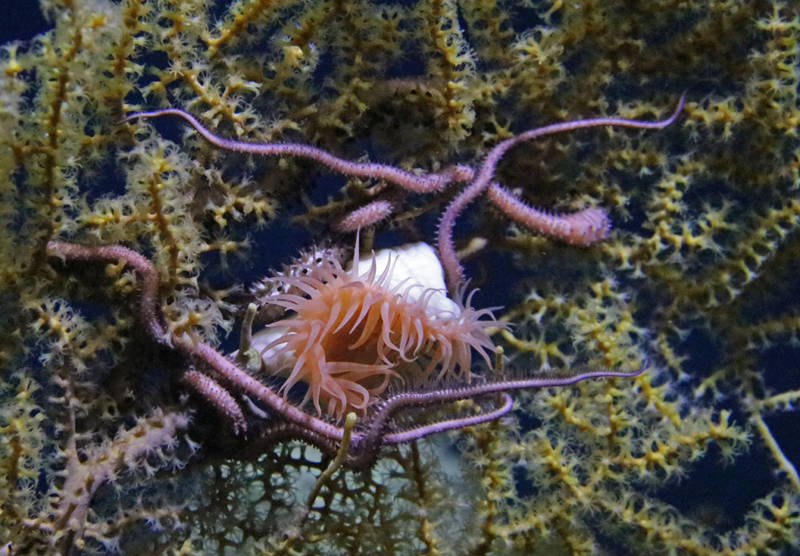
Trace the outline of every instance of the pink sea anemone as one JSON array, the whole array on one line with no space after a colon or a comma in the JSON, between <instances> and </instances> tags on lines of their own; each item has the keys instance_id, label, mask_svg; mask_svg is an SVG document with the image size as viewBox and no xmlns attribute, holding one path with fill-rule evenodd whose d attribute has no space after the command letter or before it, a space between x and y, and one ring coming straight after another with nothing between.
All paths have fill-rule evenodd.
<instances>
[{"instance_id":1,"label":"pink sea anemone","mask_svg":"<svg viewBox=\"0 0 800 556\"><path fill-rule=\"evenodd\" d=\"M491 309L474 309L469 306L471 295L463 302L460 294L456 302L446 297L441 264L430 246L420 243L397 249L385 250L365 260L359 260L358 248L351 268L345 269L335 260L273 279L284 287L268 301L291 312L287 317L271 324L252 339L267 366L288 374L280 390L284 396L300 381L309 385L303 403L311 399L318 413L322 413L321 404L326 404L326 415L339 419L352 410L365 410L387 387L392 378L417 383L433 377L470 380L473 348L491 366L489 355L495 348L485 329L502 324L494 319Z\"/></svg>"}]
</instances>

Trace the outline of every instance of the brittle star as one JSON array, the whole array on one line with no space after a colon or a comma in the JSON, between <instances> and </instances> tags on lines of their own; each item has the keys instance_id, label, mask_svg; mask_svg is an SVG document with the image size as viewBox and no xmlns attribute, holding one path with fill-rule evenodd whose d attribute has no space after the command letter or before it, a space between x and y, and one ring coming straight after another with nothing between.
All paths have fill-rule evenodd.
<instances>
[{"instance_id":1,"label":"brittle star","mask_svg":"<svg viewBox=\"0 0 800 556\"><path fill-rule=\"evenodd\" d=\"M666 119L651 122L614 117L588 118L553 124L529 130L500 142L486 156L477 169L464 165L449 166L441 172L418 175L387 164L348 161L320 148L300 143L254 143L224 138L213 133L188 112L177 108L169 108L130 114L123 121L173 115L185 120L210 143L223 149L263 156L276 156L287 155L314 160L344 175L386 180L408 191L419 193L441 192L449 183L469 183L451 202L440 217L438 233L439 256L446 271L448 288L454 292L465 277L456 253L452 237L457 216L475 199L486 191L489 200L512 220L538 232L575 244L587 245L607 237L610 229L610 219L602 208L591 208L565 215L549 213L529 206L492 180L498 163L509 150L521 143L548 135L592 127L624 127L644 129L661 129L673 123L683 109L685 98L684 94L673 113ZM356 229L388 216L393 207L383 200L367 206L371 210L362 210L346 224L345 229Z\"/></svg>"},{"instance_id":2,"label":"brittle star","mask_svg":"<svg viewBox=\"0 0 800 556\"><path fill-rule=\"evenodd\" d=\"M260 382L233 361L205 342L170 336L157 298L158 274L151 262L137 252L120 245L89 246L59 241L50 241L47 245L48 256L67 262L123 263L134 271L139 282L139 292L135 313L148 336L154 341L183 355L187 362L181 373L181 380L211 404L230 424L236 434L246 434L250 427L236 396L240 395L253 414L267 419L267 425L254 440L255 445L269 444L286 439L299 439L315 446L331 457L335 456L346 436L345 428L306 412ZM436 433L475 425L500 418L514 407L509 391L570 385L591 378L636 376L647 368L646 364L634 372L596 371L561 377L488 380L482 383L404 392L390 396L367 414L359 429L350 435L345 464L353 468L363 468L374 463L383 445L407 443ZM501 395L495 409L470 416L445 419L404 430L398 430L392 425L396 416L406 409L441 405L464 399L475 399L497 393ZM251 399L263 403L268 409L267 413L254 405ZM224 382L225 386L198 367L213 373Z\"/></svg>"},{"instance_id":3,"label":"brittle star","mask_svg":"<svg viewBox=\"0 0 800 556\"><path fill-rule=\"evenodd\" d=\"M294 143L250 143L222 138L212 133L189 113L175 108L132 114L125 119L146 118L172 114L183 118L211 143L225 149L266 156L287 155L310 158L346 175L384 179L412 192L423 193L442 191L450 182L469 182L448 206L441 217L439 228L439 254L445 268L450 288L456 291L465 280L453 246L452 234L456 218L471 201L486 191L491 202L512 219L545 234L575 243L588 244L606 237L610 226L608 218L602 209L592 208L568 215L548 214L528 206L492 180L496 166L505 153L520 142L555 133L597 126L618 126L649 129L663 128L675 120L683 106L683 96L675 112L665 120L650 122L617 118L584 119L536 128L501 142L490 151L476 171L469 166L454 165L437 174L417 175L390 165L347 161L317 147ZM146 258L122 246L85 246L52 240L47 247L50 255L73 261L123 262L135 271L142 285L136 314L152 340L181 352L188 362L180 378L229 420L235 432L245 434L249 426L236 395L250 407L252 413L270 420L260 435L261 441L270 443L283 438L298 438L312 443L332 457L347 434L341 426L306 412L260 382L230 359L205 342L170 336L157 299L157 271ZM359 430L349 436L347 464L355 467L368 465L375 460L381 445L409 442L439 432L473 425L499 418L512 410L513 402L507 391L565 385L589 378L634 376L644 370L646 366L634 372L597 371L565 377L509 380L503 379L488 380L484 383L406 392L390 396L366 415ZM396 415L409 408L441 405L464 399L474 399L497 393L501 395L495 409L471 416L446 419L406 430L397 430L392 426ZM383 206L376 210L362 210L354 220L384 217L391 207ZM197 367L209 369L225 386ZM252 399L265 405L269 414L254 404Z\"/></svg>"}]
</instances>

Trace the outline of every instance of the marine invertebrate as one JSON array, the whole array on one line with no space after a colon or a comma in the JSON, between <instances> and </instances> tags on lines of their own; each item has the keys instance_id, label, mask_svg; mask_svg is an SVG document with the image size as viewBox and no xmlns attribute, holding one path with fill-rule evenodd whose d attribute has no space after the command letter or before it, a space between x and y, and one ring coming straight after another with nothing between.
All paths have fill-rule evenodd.
<instances>
[{"instance_id":1,"label":"marine invertebrate","mask_svg":"<svg viewBox=\"0 0 800 556\"><path fill-rule=\"evenodd\" d=\"M587 245L606 237L611 224L603 209L594 208L569 215L548 214L526 205L496 184L491 184L498 163L508 151L523 142L549 135L595 127L623 127L643 129L661 129L673 123L683 109L685 98L683 95L670 117L652 122L613 117L588 118L553 124L529 130L504 140L491 149L477 169L462 164L452 165L439 172L420 175L386 164L349 161L316 147L299 143L253 143L220 137L205 127L191 114L181 109L171 108L132 113L125 117L125 121L171 115L180 117L187 122L210 143L223 149L263 156L287 155L312 159L344 175L383 179L411 192L428 193L441 191L450 183L466 182L467 186L452 200L441 216L438 232L439 256L446 271L448 286L453 293L465 279L454 248L452 236L457 217L465 207L492 185L489 200L514 220L532 229L575 244ZM373 219L364 219L359 212L354 219L367 225L384 216L392 208L385 205L374 215L371 202L368 214Z\"/></svg>"},{"instance_id":2,"label":"marine invertebrate","mask_svg":"<svg viewBox=\"0 0 800 556\"><path fill-rule=\"evenodd\" d=\"M698 556L795 552L800 542L797 429L798 245L798 27L796 10L786 1L732 2L579 2L251 0L43 0L53 31L0 47L0 511L0 546L14 553L302 553L472 554L545 553L684 553ZM348 160L385 162L414 174L477 165L500 142L535 126L591 115L653 120L687 88L692 91L679 121L661 132L605 129L549 136L514 148L502 156L489 187L457 216L451 239L465 272L482 289L475 303L508 307L497 317L515 326L493 337L516 368L633 368L650 358L650 371L632 379L586 380L572 387L516 392L508 418L410 442L387 444L416 423L424 428L506 409L498 393L423 407L397 405L372 443L372 408L358 418L339 470L329 474L328 456L341 440L314 432L233 383L203 358L175 347L191 340L212 358L236 348L230 334L256 269L273 267L318 238L351 244L334 233L335 222L376 200L390 200L392 211L363 238L380 246L435 239L437 221L462 185L422 194L370 177L344 177L309 159L250 156L215 148L190 129L181 137L169 123L118 125L126 113L178 105L220 136L256 143L304 141ZM494 181L520 202L566 215L599 208L615 223L607 238L587 249L541 235L498 208L490 198ZM62 264L45 249L56 238L92 246L122 244L152 265L157 313L169 343L155 339L139 316L139 271L116 259ZM349 471L357 446L382 443L377 460L364 471ZM221 358L213 363L260 395L238 372ZM257 378L280 404L279 379ZM158 410L178 421L191 412L188 428L168 427ZM247 431L223 435L240 416ZM127 451L126 440L160 441Z\"/></svg>"},{"instance_id":3,"label":"marine invertebrate","mask_svg":"<svg viewBox=\"0 0 800 556\"><path fill-rule=\"evenodd\" d=\"M373 225L387 218L394 210L391 202L384 200L375 200L353 211L336 224L336 228L340 231L345 232L355 232L360 229Z\"/></svg>"},{"instance_id":4,"label":"marine invertebrate","mask_svg":"<svg viewBox=\"0 0 800 556\"><path fill-rule=\"evenodd\" d=\"M374 258L368 271L359 269L358 241L352 272L346 272L335 258L311 269L300 269L297 276L278 276L279 288L303 292L278 294L268 302L293 312L295 316L269 325L281 328L281 336L259 347L291 368L281 390L285 395L301 379L309 385L304 400L310 399L321 414L321 402L327 404L327 413L341 419L351 409L364 410L387 386L391 376L397 376L400 362L407 368L400 374L427 377L438 367L438 377L457 376L469 381L472 348L489 362L486 350L494 347L482 329L493 325L490 310L475 311L467 304L430 303L443 296L444 282L423 283L414 276L394 279L393 262L388 259L379 269ZM464 276L452 245L452 232L457 216L469 202L489 188L498 162L507 151L521 142L556 133L594 127L626 127L657 130L673 123L684 106L683 96L673 114L662 121L648 122L618 118L582 119L533 129L505 140L492 149L476 171L466 165L454 165L441 172L419 175L385 164L348 161L319 148L297 143L251 143L223 138L211 132L189 113L173 108L129 114L124 121L174 115L184 119L211 144L227 150L263 156L289 155L314 160L342 174L389 181L417 194L440 191L451 182L469 182L444 211L439 226L439 252L448 274L450 289L463 297ZM497 184L492 184L489 199L516 221L574 244L589 244L606 237L610 224L602 209L589 209L567 216L548 214L523 204ZM434 254L420 247L412 257L437 260ZM411 370L420 354L430 359L423 369ZM377 218L383 218L391 207L381 209ZM363 220L360 212L348 218ZM413 301L406 301L415 290ZM373 212L371 203L364 209Z\"/></svg>"},{"instance_id":5,"label":"marine invertebrate","mask_svg":"<svg viewBox=\"0 0 800 556\"><path fill-rule=\"evenodd\" d=\"M365 260L360 259L359 244L356 240L355 256L347 271L335 260L316 262L312 268L299 268L295 276L277 276L277 280L284 289L298 292L279 294L265 301L291 312L291 316L270 324L278 333L269 335L273 340L258 348L261 353L285 362L290 371L281 389L285 394L300 380L308 383L306 398L310 398L320 414L320 403L327 403L326 413L340 418L353 409L363 410L387 388L390 377L401 377L411 383L425 381L436 371L436 379L470 381L473 349L490 365L488 353L495 348L484 329L499 326L489 309L474 310L468 300L455 302L446 297L442 270L431 248L423 243L377 253Z\"/></svg>"},{"instance_id":6,"label":"marine invertebrate","mask_svg":"<svg viewBox=\"0 0 800 556\"><path fill-rule=\"evenodd\" d=\"M546 213L524 204L496 183L490 184L497 165L506 152L521 142L556 133L594 127L624 127L658 130L673 123L684 106L684 96L668 119L652 122L615 118L583 119L535 128L501 142L490 151L477 170L460 163L440 172L420 175L385 164L348 161L319 148L299 143L252 143L223 138L210 131L189 113L177 107L129 114L124 121L173 115L182 118L213 145L228 150L263 156L287 155L312 159L342 174L386 180L415 193L439 192L452 182L468 182L463 191L448 205L441 218L439 228L439 254L446 269L450 291L455 292L459 302L442 304L445 286L437 271L433 282L424 282L412 275L395 279L393 267L401 258L376 265L374 257L368 271L359 267L358 241L351 272L346 272L335 258L309 268L298 268L295 276L277 276L279 289L299 292L278 294L267 302L293 312L294 316L269 325L280 329L280 336L258 346L261 353L268 353L290 369L281 390L284 395L301 379L309 385L303 401L310 399L319 414L323 403L327 404L327 413L341 419L352 409L364 410L386 388L392 375L428 377L438 367L438 378L458 376L468 382L473 348L489 363L486 351L494 347L482 329L496 325L489 310L476 311L460 301L464 291L464 277L451 240L457 215L475 198L489 188L488 198L512 219L537 230L572 243L586 245L605 238L611 225L603 209L589 209L566 216ZM392 205L382 201L376 214L374 201L345 218L345 228L351 228L350 220L358 224L369 224L388 215ZM439 266L432 251L419 247L407 260L417 257ZM424 368L412 370L421 354L429 359Z\"/></svg>"},{"instance_id":7,"label":"marine invertebrate","mask_svg":"<svg viewBox=\"0 0 800 556\"><path fill-rule=\"evenodd\" d=\"M498 163L508 151L522 142L553 134L593 127L626 127L644 129L661 129L673 123L683 109L685 99L682 95L675 111L667 118L659 121L649 122L619 118L590 118L552 124L526 131L500 142L489 151L467 186L450 202L440 219L438 231L439 254L447 273L449 287L453 288L464 281L465 277L454 248L452 236L457 217L473 200L485 192L490 186ZM570 215L546 214L515 199L497 185L488 197L493 203L511 218L537 231L557 237L571 243L586 245L606 237L611 223L602 209L589 209Z\"/></svg>"},{"instance_id":8,"label":"marine invertebrate","mask_svg":"<svg viewBox=\"0 0 800 556\"><path fill-rule=\"evenodd\" d=\"M393 358L409 363L423 351L430 359L428 374L439 365L445 375L459 364L461 376L469 376L470 349L474 348L485 357L492 344L480 328L497 322L479 318L492 312L485 310L475 311L440 296L435 304L430 299L443 295L443 288L431 288L419 283L408 285L404 294L418 297L423 302L415 311L436 307L433 315L415 315L411 312L398 319L388 319L391 303L408 303L394 298L407 280L391 275L396 261L387 254L382 262L383 272L374 284L387 291L369 290L348 308L344 304L310 323L311 335L299 334L287 319L274 324L288 329L278 339L263 346L263 353L285 344L290 351L297 351L295 364L283 390L290 389L306 364L319 375L307 374L311 397L326 395L331 415L340 415L343 409L365 409L368 401L377 406L362 425L363 431L352 434L344 428L306 412L255 379L247 371L206 343L171 334L166 331L153 288L154 267L139 254L121 246L86 246L58 241L48 242L48 254L67 262L119 262L134 269L142 283L137 302L137 315L148 335L159 344L173 348L188 359L181 371L181 380L210 402L215 409L227 419L235 432L244 433L248 428L242 410L232 394L211 377L197 371L193 363L208 366L236 391L241 392L266 405L271 415L244 398L254 415L267 421L267 427L258 434L264 443L291 438L303 439L333 456L339 451L341 439L348 438L347 461L351 467L366 467L375 461L382 445L409 442L431 434L491 421L508 413L513 405L507 391L567 385L590 378L636 376L645 368L631 372L597 371L552 378L488 379L478 384L449 385L445 387L427 386L416 392L412 390L393 395L377 403L370 398L385 390L386 371L392 369ZM430 406L502 392L498 407L472 416L447 418L438 422L396 430L390 425L396 414L410 408ZM308 292L313 302L314 292L309 288L325 286L325 280L333 286L347 292L375 280L378 266L373 258L366 272L356 256L354 263L355 272L348 275L335 263L332 272L322 274L323 280L283 278L284 284ZM326 342L322 327L347 329L345 325L363 320L367 323L356 332ZM302 302L295 294L278 294L273 302L296 310ZM369 344L368 349L347 354L342 361L326 361L340 350ZM452 345L438 337L444 332L436 328L441 323L443 329L464 328L462 336L452 334ZM405 264L419 265L419 251L400 261ZM369 387L376 377L381 382L371 392L357 382L367 378ZM381 363L366 364L359 360L365 351L367 358L377 358ZM320 356L314 353L314 345L323 345L329 350ZM353 390L362 398L354 403L346 388ZM334 383L338 374L346 375L341 383ZM394 321L399 320L400 332L393 330ZM299 346L295 345L292 335L299 335ZM442 315L457 308L460 314ZM428 318L445 322L422 323ZM440 271L433 281L443 282ZM379 320L387 324L375 330ZM334 369L330 372L321 365L328 365ZM314 403L319 412L318 397ZM393 354L382 349L384 344Z\"/></svg>"}]
</instances>

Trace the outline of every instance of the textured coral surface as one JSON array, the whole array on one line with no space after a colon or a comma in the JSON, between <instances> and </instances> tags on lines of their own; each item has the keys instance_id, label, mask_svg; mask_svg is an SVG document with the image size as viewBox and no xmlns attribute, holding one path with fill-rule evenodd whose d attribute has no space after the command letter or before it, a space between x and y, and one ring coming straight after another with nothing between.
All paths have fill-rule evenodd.
<instances>
[{"instance_id":1,"label":"textured coral surface","mask_svg":"<svg viewBox=\"0 0 800 556\"><path fill-rule=\"evenodd\" d=\"M797 440L800 271L799 15L796 1L605 1L378 0L40 0L51 31L0 49L0 554L590 554L787 554L800 550L800 447ZM653 121L669 114L686 91L686 107L677 122L663 130L588 129L517 145L499 164L495 178L527 203L559 212L603 207L614 224L609 238L591 246L571 245L524 230L484 198L472 204L457 224L455 238L479 306L504 306L497 316L514 326L493 334L505 357L501 372L527 377L592 368L632 369L651 361L644 374L518 395L514 413L503 420L383 450L375 466L353 472L297 440L261 446L231 432L210 407L177 380L184 361L146 336L136 317L137 278L124 264L61 264L46 255L50 239L89 244L123 244L150 259L158 272L158 296L169 338L236 349L239 321L259 277L313 243L351 247L347 216L376 200L392 208L361 240L379 246L436 239L436 221L460 186L419 194L380 180L342 177L308 160L230 153L214 147L176 119L121 121L135 111L182 107L220 136L250 141L297 141L321 147L342 158L391 164L416 173L433 173L456 164L476 165L493 145L526 129L570 119L611 116Z\"/></svg>"}]
</instances>

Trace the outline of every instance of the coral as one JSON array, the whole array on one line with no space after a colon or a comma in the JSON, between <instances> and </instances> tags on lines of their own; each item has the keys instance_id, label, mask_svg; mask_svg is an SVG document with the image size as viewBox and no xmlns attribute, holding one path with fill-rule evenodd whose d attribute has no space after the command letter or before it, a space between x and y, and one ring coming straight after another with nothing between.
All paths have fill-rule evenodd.
<instances>
[{"instance_id":1,"label":"coral","mask_svg":"<svg viewBox=\"0 0 800 556\"><path fill-rule=\"evenodd\" d=\"M796 467L798 317L797 294L800 158L798 89L800 14L790 2L605 2L307 1L41 0L52 29L30 40L0 46L0 543L0 553L291 553L570 554L595 553L780 554L800 549L800 479ZM515 393L514 410L499 420L420 439L449 418L472 419L510 408L509 397L473 397L394 413L376 462L359 471L346 465L376 417L346 418L335 443L300 441L289 423L256 426L260 388L280 387L251 377L251 391L223 388L237 341L237 319L272 321L278 316L246 307L286 285L259 279L303 249L353 245L352 225L370 224L363 243L379 246L437 239L437 222L450 213L439 237L453 288L462 272L479 291L475 306L506 306L497 316L513 327L488 331L501 351L495 371L472 369L477 381L549 380L593 369L651 367L635 378L583 381L572 387ZM182 109L218 137L250 143L301 144L363 168L393 171L339 174L286 150L267 157L219 149L191 128L167 118L124 120L133 113ZM582 119L659 120L686 91L685 108L663 129L577 129L524 142L525 131ZM533 205L573 221L537 229L529 223ZM186 361L212 361L222 372L186 367ZM569 242L575 230L588 230L592 245ZM484 169L489 173L470 193L464 186ZM83 260L78 244L106 251ZM387 399L403 400L399 386L386 390Z\"/></svg>"}]
</instances>

